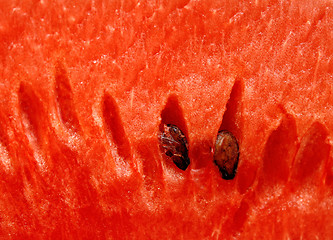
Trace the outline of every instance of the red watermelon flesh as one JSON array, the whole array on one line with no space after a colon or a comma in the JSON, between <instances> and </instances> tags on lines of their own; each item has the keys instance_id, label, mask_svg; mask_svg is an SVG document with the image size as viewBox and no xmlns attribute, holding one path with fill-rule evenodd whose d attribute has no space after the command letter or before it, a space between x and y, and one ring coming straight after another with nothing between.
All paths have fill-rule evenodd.
<instances>
[{"instance_id":1,"label":"red watermelon flesh","mask_svg":"<svg viewBox=\"0 0 333 240\"><path fill-rule=\"evenodd\" d=\"M333 157L331 148L333 128L333 5L331 1L186 1L23 1L0 2L0 179L0 237L4 239L255 239L330 239L333 235ZM164 123L177 125L187 137L191 163L185 172L180 170L163 155L158 142L159 126ZM230 131L239 139L240 160L235 180L225 181L213 162L214 144L218 131L224 129Z\"/></svg>"}]
</instances>

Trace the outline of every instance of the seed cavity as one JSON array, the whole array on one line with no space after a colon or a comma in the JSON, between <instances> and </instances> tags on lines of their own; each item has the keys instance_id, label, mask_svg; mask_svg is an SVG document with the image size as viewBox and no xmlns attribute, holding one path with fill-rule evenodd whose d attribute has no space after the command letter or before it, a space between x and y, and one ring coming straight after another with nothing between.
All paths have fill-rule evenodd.
<instances>
[{"instance_id":1,"label":"seed cavity","mask_svg":"<svg viewBox=\"0 0 333 240\"><path fill-rule=\"evenodd\" d=\"M226 180L230 180L234 178L236 174L239 158L239 148L237 140L232 133L226 130L223 130L218 133L215 145L214 157L214 161L215 163L218 167L222 175L222 178Z\"/></svg>"},{"instance_id":2,"label":"seed cavity","mask_svg":"<svg viewBox=\"0 0 333 240\"><path fill-rule=\"evenodd\" d=\"M55 69L55 88L56 98L59 110L60 116L65 126L72 131L77 132L80 130L80 126L76 111L74 105L74 98L71 85L68 76L68 74L64 66L61 62L58 62Z\"/></svg>"},{"instance_id":3,"label":"seed cavity","mask_svg":"<svg viewBox=\"0 0 333 240\"><path fill-rule=\"evenodd\" d=\"M185 136L181 130L176 126L171 124L163 124L163 128L162 131L159 136L161 147L167 157L171 159L179 169L184 170L186 170L190 163L190 160L188 156L188 144Z\"/></svg>"},{"instance_id":4,"label":"seed cavity","mask_svg":"<svg viewBox=\"0 0 333 240\"><path fill-rule=\"evenodd\" d=\"M303 137L300 143L300 145L293 164L292 173L292 181L295 185L298 184L298 186L305 183L309 181L319 180L324 174L325 165L328 161L331 147L327 140L329 134L325 126L319 122L314 122Z\"/></svg>"},{"instance_id":5,"label":"seed cavity","mask_svg":"<svg viewBox=\"0 0 333 240\"><path fill-rule=\"evenodd\" d=\"M263 189L269 186L275 186L282 183L288 181L290 174L291 168L289 167L293 164L298 147L298 142L296 122L294 117L292 115L285 113L282 117L280 124L276 129L272 131L265 144L263 154L263 166L261 174L262 176L259 177L259 185L264 186Z\"/></svg>"},{"instance_id":6,"label":"seed cavity","mask_svg":"<svg viewBox=\"0 0 333 240\"><path fill-rule=\"evenodd\" d=\"M120 115L119 108L116 102L113 97L106 93L103 100L102 105L102 109L104 120L106 134L111 144L113 142L117 148L117 152L121 158L129 160L131 157L131 149L130 144L124 129L122 120Z\"/></svg>"},{"instance_id":7,"label":"seed cavity","mask_svg":"<svg viewBox=\"0 0 333 240\"><path fill-rule=\"evenodd\" d=\"M20 85L19 92L18 92L20 108L23 125L25 128L28 139L35 145L38 143L43 143L42 136L45 132L44 117L44 110L42 104L42 102L35 92L33 88L30 84L22 82Z\"/></svg>"}]
</instances>

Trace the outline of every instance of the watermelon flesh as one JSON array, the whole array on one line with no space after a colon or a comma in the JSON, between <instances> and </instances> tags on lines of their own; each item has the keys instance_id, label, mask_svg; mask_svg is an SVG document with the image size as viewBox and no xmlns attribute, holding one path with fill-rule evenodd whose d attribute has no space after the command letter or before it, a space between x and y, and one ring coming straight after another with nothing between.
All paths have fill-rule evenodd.
<instances>
[{"instance_id":1,"label":"watermelon flesh","mask_svg":"<svg viewBox=\"0 0 333 240\"><path fill-rule=\"evenodd\" d=\"M0 3L0 164L0 237L6 239L157 239L257 239L328 239L333 236L333 157L331 148L333 129L333 4L329 1L259 1L249 2L208 1L112 1L4 2ZM176 124L188 138L190 163L185 172L179 169L163 155L158 144L159 124ZM224 180L213 160L213 148L218 131L224 129L232 132L239 141L240 158L236 177L230 181Z\"/></svg>"}]
</instances>

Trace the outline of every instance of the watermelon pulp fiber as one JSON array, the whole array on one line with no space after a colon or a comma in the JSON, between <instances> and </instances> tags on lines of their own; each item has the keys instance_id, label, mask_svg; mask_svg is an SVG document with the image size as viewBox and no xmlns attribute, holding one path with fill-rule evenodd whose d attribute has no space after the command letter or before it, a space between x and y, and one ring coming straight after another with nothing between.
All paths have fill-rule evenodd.
<instances>
[{"instance_id":1,"label":"watermelon pulp fiber","mask_svg":"<svg viewBox=\"0 0 333 240\"><path fill-rule=\"evenodd\" d=\"M134 238L197 239L280 239L284 238L297 239L328 239L333 236L333 159L331 150L333 127L333 35L333 4L329 1L259 1L253 2L221 1L60 1L51 3L46 1L4 1L0 3L0 95L0 152L1 156L0 209L0 237L6 239L130 239ZM212 149L219 129L231 130L239 141L240 160L235 180L224 181L213 161ZM187 137L191 163L186 171L181 171L161 153L158 141L160 123L175 123Z\"/></svg>"}]
</instances>

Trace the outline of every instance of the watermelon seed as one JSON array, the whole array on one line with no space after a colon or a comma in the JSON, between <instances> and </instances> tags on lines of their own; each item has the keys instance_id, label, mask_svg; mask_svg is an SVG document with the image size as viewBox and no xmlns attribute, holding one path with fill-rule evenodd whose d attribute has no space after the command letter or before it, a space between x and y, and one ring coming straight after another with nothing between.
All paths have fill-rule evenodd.
<instances>
[{"instance_id":1,"label":"watermelon seed","mask_svg":"<svg viewBox=\"0 0 333 240\"><path fill-rule=\"evenodd\" d=\"M237 140L234 135L230 132L226 130L221 130L223 131L219 131L217 137L215 145L214 158L214 162L218 167L222 175L222 178L226 180L230 180L234 178L236 173L239 159L239 148Z\"/></svg>"},{"instance_id":2,"label":"watermelon seed","mask_svg":"<svg viewBox=\"0 0 333 240\"><path fill-rule=\"evenodd\" d=\"M163 131L159 134L159 138L161 145L161 146L164 151L165 155L169 157L175 164L178 168L182 170L186 170L190 163L190 160L188 156L188 144L185 136L181 130L176 126L171 124L163 124Z\"/></svg>"}]
</instances>

